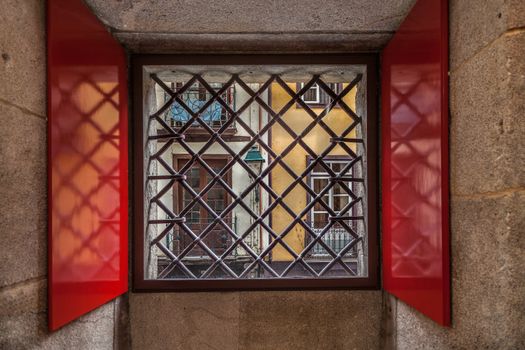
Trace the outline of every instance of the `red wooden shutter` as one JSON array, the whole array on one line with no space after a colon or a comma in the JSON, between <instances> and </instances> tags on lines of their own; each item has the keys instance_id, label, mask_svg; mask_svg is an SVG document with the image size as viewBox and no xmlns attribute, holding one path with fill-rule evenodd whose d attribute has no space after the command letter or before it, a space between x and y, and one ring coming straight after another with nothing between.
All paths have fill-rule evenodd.
<instances>
[{"instance_id":1,"label":"red wooden shutter","mask_svg":"<svg viewBox=\"0 0 525 350\"><path fill-rule=\"evenodd\" d=\"M48 142L49 287L49 329L54 330L127 291L128 257L128 221L127 86L126 78L127 72L125 52L88 9L81 0L47 0Z\"/></svg>"},{"instance_id":2,"label":"red wooden shutter","mask_svg":"<svg viewBox=\"0 0 525 350\"><path fill-rule=\"evenodd\" d=\"M383 238L383 283L386 290L417 309L442 325L450 325L449 227L448 220L448 46L448 8L446 0L419 0L401 26L399 30L382 53L382 148Z\"/></svg>"}]
</instances>

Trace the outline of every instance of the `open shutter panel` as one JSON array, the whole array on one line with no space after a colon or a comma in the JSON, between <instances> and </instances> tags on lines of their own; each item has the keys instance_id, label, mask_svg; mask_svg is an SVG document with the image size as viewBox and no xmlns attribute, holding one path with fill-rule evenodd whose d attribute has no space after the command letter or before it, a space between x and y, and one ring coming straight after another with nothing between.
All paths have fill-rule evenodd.
<instances>
[{"instance_id":1,"label":"open shutter panel","mask_svg":"<svg viewBox=\"0 0 525 350\"><path fill-rule=\"evenodd\" d=\"M385 49L382 54L382 183L383 205L383 285L386 290L442 325L450 325L449 227L448 220L448 46L448 8L446 0L419 0Z\"/></svg>"},{"instance_id":2,"label":"open shutter panel","mask_svg":"<svg viewBox=\"0 0 525 350\"><path fill-rule=\"evenodd\" d=\"M47 0L48 138L49 292L49 329L54 330L127 291L128 259L127 251L128 247L127 206L128 201L127 108L126 58L124 50L98 21L81 0Z\"/></svg>"}]
</instances>

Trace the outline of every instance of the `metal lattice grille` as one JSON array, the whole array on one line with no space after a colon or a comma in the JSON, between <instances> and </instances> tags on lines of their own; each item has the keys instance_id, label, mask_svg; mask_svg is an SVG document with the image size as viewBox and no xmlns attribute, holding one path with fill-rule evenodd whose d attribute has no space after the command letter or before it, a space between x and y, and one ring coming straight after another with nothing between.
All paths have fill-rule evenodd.
<instances>
[{"instance_id":1,"label":"metal lattice grille","mask_svg":"<svg viewBox=\"0 0 525 350\"><path fill-rule=\"evenodd\" d=\"M256 78L235 73L208 74L204 73L189 73L179 68L167 72L150 73L144 91L147 108L144 113L145 139L145 249L146 279L217 279L363 277L367 275L366 192L365 152L363 138L363 116L356 114L356 91L364 81L361 73L300 74L290 77L285 74L262 74ZM322 104L310 105L308 98L313 86L327 96ZM330 81L337 74L341 75L337 81ZM329 161L337 156L338 162Z\"/></svg>"}]
</instances>

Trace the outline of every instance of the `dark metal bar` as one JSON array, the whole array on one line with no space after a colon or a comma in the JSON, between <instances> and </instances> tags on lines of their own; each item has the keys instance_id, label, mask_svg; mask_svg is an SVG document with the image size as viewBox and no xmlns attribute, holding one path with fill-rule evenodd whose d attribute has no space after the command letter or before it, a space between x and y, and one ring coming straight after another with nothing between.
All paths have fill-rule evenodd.
<instances>
[{"instance_id":1,"label":"dark metal bar","mask_svg":"<svg viewBox=\"0 0 525 350\"><path fill-rule=\"evenodd\" d=\"M330 142L334 142L338 143L341 142L360 143L364 143L364 139L354 138L335 137L331 137L330 140Z\"/></svg>"},{"instance_id":2,"label":"dark metal bar","mask_svg":"<svg viewBox=\"0 0 525 350\"><path fill-rule=\"evenodd\" d=\"M178 181L183 181L187 179L187 177L186 175L178 174L172 174L168 175L148 175L148 179L151 180L161 180L172 179Z\"/></svg>"},{"instance_id":3,"label":"dark metal bar","mask_svg":"<svg viewBox=\"0 0 525 350\"><path fill-rule=\"evenodd\" d=\"M344 248L340 251L338 255L328 264L323 269L319 274L319 276L321 276L325 274L330 268L338 262L342 262L342 259L350 249L352 249L356 244L362 240L362 238L357 238L351 242Z\"/></svg>"},{"instance_id":4,"label":"dark metal bar","mask_svg":"<svg viewBox=\"0 0 525 350\"><path fill-rule=\"evenodd\" d=\"M184 217L175 217L177 218L165 219L161 219L149 220L149 223L154 224L177 224L186 222L186 218Z\"/></svg>"},{"instance_id":5,"label":"dark metal bar","mask_svg":"<svg viewBox=\"0 0 525 350\"><path fill-rule=\"evenodd\" d=\"M330 216L328 217L330 221L349 221L364 220L364 217L362 216Z\"/></svg>"},{"instance_id":6,"label":"dark metal bar","mask_svg":"<svg viewBox=\"0 0 525 350\"><path fill-rule=\"evenodd\" d=\"M362 183L366 180L363 178L356 178L349 176L338 176L334 177L329 177L329 181L344 182L360 182Z\"/></svg>"},{"instance_id":7,"label":"dark metal bar","mask_svg":"<svg viewBox=\"0 0 525 350\"><path fill-rule=\"evenodd\" d=\"M294 211L289 210L289 207L288 210L291 216L294 217L295 213L292 212ZM309 227L305 226L305 229L311 234L312 234L311 230ZM226 144L222 143L222 145L225 149L229 149L229 148ZM303 184L305 188L306 189L311 191L310 188L303 183ZM249 90L249 86L248 88L244 83L243 89L244 88ZM203 124L203 127L207 129L209 128L208 126ZM188 113L193 113L192 111L188 109ZM312 80L311 83L315 82L315 80ZM273 192L270 188L269 191L269 192ZM240 84L242 85L243 83L241 80ZM326 247L329 248L326 250L330 251L330 248ZM225 105L226 108L229 108L227 107L229 106ZM261 133L258 134L259 138ZM247 127L247 130L251 130ZM188 207L191 207L191 205L188 205ZM241 163L242 165L242 161L238 163ZM284 236L282 233L281 236ZM282 157L283 157L282 153L281 156ZM313 122L312 125L313 123L315 127L315 125ZM265 145L264 143L261 144ZM203 83L206 84L206 82ZM221 99L218 100L221 101ZM249 172L251 171L249 170L248 170ZM294 223L297 224L297 223L298 222ZM350 90L349 88L348 91ZM215 176L214 179L216 178ZM242 153L241 151L240 153ZM291 172L290 170L289 172ZM254 182L256 182L255 180ZM263 182L262 184L264 184ZM295 217L297 217L296 215ZM302 223L301 221L300 223ZM269 167L270 169L270 166ZM292 173L293 175L293 172ZM286 210L286 207L285 208Z\"/></svg>"},{"instance_id":8,"label":"dark metal bar","mask_svg":"<svg viewBox=\"0 0 525 350\"><path fill-rule=\"evenodd\" d=\"M160 134L149 136L148 137L148 141L151 140L183 140L185 139L185 135L181 135L181 134L176 133L174 134Z\"/></svg>"},{"instance_id":9,"label":"dark metal bar","mask_svg":"<svg viewBox=\"0 0 525 350\"><path fill-rule=\"evenodd\" d=\"M174 263L174 267L179 266L182 270L188 277L196 279L197 278L172 252L166 247L162 244L157 242L156 246ZM158 278L164 278L170 271L164 274L163 273L164 271L158 275Z\"/></svg>"},{"instance_id":10,"label":"dark metal bar","mask_svg":"<svg viewBox=\"0 0 525 350\"><path fill-rule=\"evenodd\" d=\"M157 237L156 237L150 242L150 246L156 245L159 242L174 228L175 224L175 222L170 222Z\"/></svg>"}]
</instances>

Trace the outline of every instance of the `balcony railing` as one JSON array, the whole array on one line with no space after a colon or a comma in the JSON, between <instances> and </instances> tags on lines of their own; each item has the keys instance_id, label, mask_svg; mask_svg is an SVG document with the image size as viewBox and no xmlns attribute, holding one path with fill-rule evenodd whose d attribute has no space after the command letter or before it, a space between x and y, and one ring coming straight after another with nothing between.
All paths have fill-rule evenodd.
<instances>
[{"instance_id":1,"label":"balcony railing","mask_svg":"<svg viewBox=\"0 0 525 350\"><path fill-rule=\"evenodd\" d=\"M322 240L336 253L338 253L348 245L353 239L352 235L343 228L331 228L323 235ZM326 250L320 245L316 244L311 251L311 256L316 257L330 256ZM356 256L357 254L355 247L349 251L346 255ZM321 228L313 228L314 233L320 234L322 230Z\"/></svg>"},{"instance_id":2,"label":"balcony railing","mask_svg":"<svg viewBox=\"0 0 525 350\"><path fill-rule=\"evenodd\" d=\"M353 239L352 235L343 228L332 227L323 235L322 240L337 254L341 252L347 245L351 243ZM223 252L232 242L232 237L221 225L217 224L206 237L207 245L217 252ZM168 236L168 244L177 255L193 241L179 228L173 230L173 235ZM197 222L187 222L187 224L197 235L209 226L211 220L200 220ZM309 257L316 258L330 257L330 255L321 245L317 244L309 251ZM238 235L235 223L231 218L225 218L224 221L232 230ZM198 248L193 250L191 255L207 257L208 256ZM358 255L355 247L344 255L354 257ZM319 234L324 230L320 228L312 228L314 233ZM257 247L251 247L253 250Z\"/></svg>"}]
</instances>

